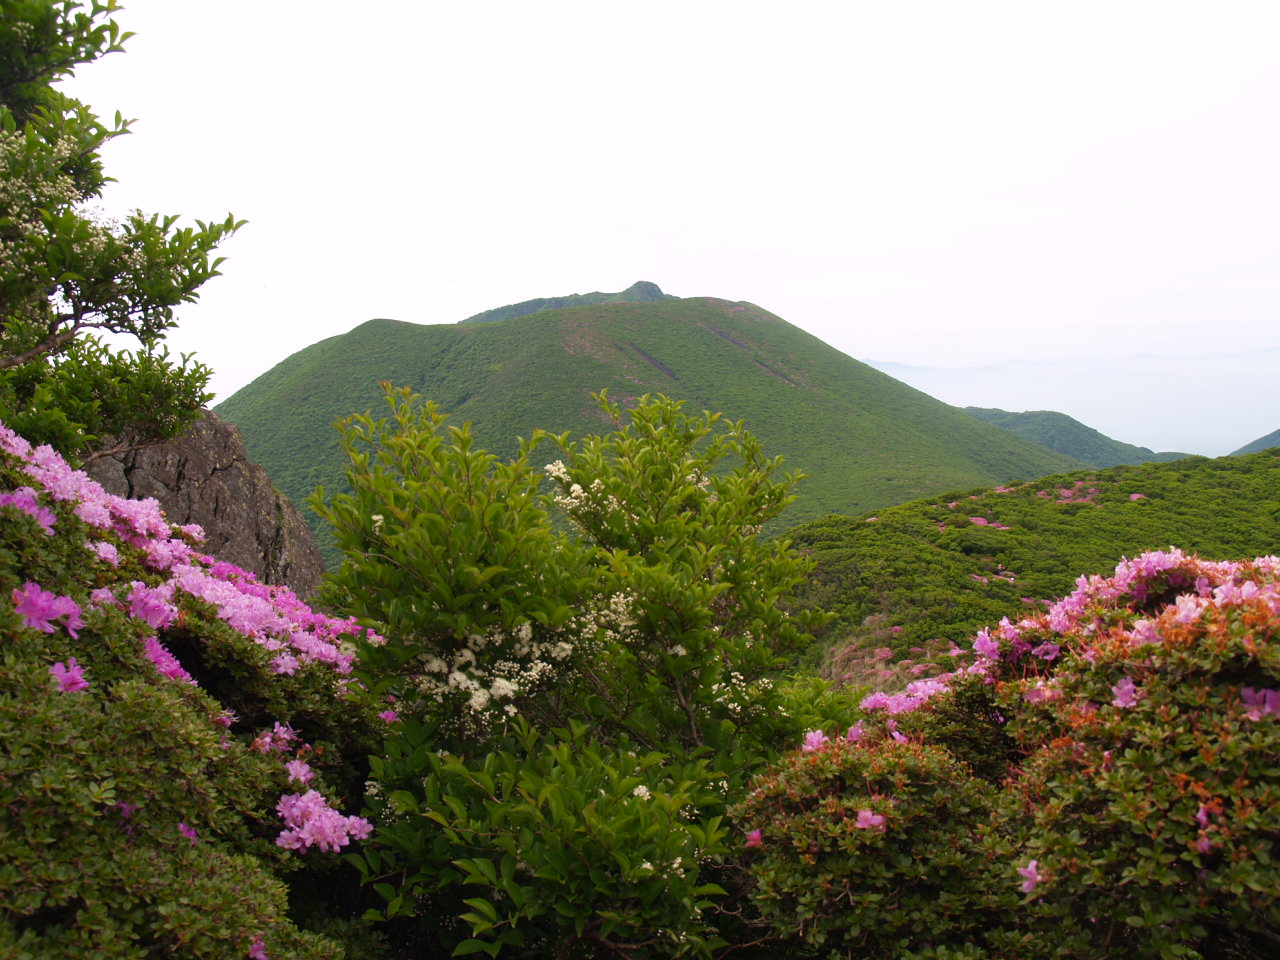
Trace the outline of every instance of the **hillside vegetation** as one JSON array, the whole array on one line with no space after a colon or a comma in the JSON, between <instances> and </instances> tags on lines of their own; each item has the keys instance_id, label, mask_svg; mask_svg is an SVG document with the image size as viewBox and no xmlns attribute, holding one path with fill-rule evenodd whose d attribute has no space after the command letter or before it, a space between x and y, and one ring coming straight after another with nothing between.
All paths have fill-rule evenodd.
<instances>
[{"instance_id":1,"label":"hillside vegetation","mask_svg":"<svg viewBox=\"0 0 1280 960\"><path fill-rule=\"evenodd\" d=\"M1120 558L1174 545L1209 557L1241 558L1280 553L1280 459L1269 453L1211 459L1194 457L1167 464L1130 465L1046 477L1027 484L956 492L879 511L875 517L831 516L796 527L787 536L818 563L801 593L806 604L832 611L836 616L823 633L832 646L887 647L900 657L935 639L957 642L1006 616L1013 620L1043 608L1044 600L1067 593L1081 574L1109 570Z\"/></svg>"},{"instance_id":2,"label":"hillside vegetation","mask_svg":"<svg viewBox=\"0 0 1280 960\"><path fill-rule=\"evenodd\" d=\"M1078 462L990 426L868 367L755 305L706 298L571 307L498 322L422 326L382 318L299 351L220 404L217 412L241 428L251 457L264 465L282 491L298 502L317 488L341 489L344 482L334 420L381 405L380 380L408 387L436 402L456 426L470 421L477 444L505 459L537 428L583 436L603 426L593 393L607 389L612 398L627 405L645 394L663 394L746 423L772 453L785 456L787 469L806 473L798 498L774 529L834 512L857 513L963 486L990 485L1078 467Z\"/></svg>"},{"instance_id":3,"label":"hillside vegetation","mask_svg":"<svg viewBox=\"0 0 1280 960\"><path fill-rule=\"evenodd\" d=\"M964 407L964 412L982 421L1002 428L1055 451L1097 467L1150 462L1169 462L1185 458L1192 454L1178 452L1155 452L1147 448L1117 441L1065 414L1053 411L1012 412L994 408Z\"/></svg>"}]
</instances>

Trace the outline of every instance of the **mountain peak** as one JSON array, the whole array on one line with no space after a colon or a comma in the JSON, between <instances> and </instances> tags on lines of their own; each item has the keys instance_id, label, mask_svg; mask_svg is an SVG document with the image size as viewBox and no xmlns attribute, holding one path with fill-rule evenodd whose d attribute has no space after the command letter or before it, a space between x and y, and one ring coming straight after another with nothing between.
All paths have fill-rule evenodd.
<instances>
[{"instance_id":1,"label":"mountain peak","mask_svg":"<svg viewBox=\"0 0 1280 960\"><path fill-rule=\"evenodd\" d=\"M550 310L576 306L583 306L622 302L653 302L680 299L663 292L656 283L641 280L620 292L612 293L596 292L535 299L488 310L468 318L462 323L487 322L511 319Z\"/></svg>"}]
</instances>

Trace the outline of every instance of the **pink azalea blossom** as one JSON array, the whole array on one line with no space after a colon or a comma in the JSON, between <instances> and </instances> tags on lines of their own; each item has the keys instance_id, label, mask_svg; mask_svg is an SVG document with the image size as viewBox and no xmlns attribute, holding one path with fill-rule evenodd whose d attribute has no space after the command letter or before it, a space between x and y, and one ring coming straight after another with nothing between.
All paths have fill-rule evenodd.
<instances>
[{"instance_id":1,"label":"pink azalea blossom","mask_svg":"<svg viewBox=\"0 0 1280 960\"><path fill-rule=\"evenodd\" d=\"M265 945L260 935L255 935L250 945L248 956L251 960L269 960L269 956L265 948Z\"/></svg>"},{"instance_id":2,"label":"pink azalea blossom","mask_svg":"<svg viewBox=\"0 0 1280 960\"><path fill-rule=\"evenodd\" d=\"M764 846L761 829L754 829L747 832L747 839L745 843L745 847L750 848L761 848Z\"/></svg>"},{"instance_id":3,"label":"pink azalea blossom","mask_svg":"<svg viewBox=\"0 0 1280 960\"><path fill-rule=\"evenodd\" d=\"M884 830L885 816L872 812L869 808L859 809L855 825L856 828L861 829Z\"/></svg>"},{"instance_id":4,"label":"pink azalea blossom","mask_svg":"<svg viewBox=\"0 0 1280 960\"><path fill-rule=\"evenodd\" d=\"M184 822L180 822L178 825L179 832L188 839L193 846L198 842L198 833Z\"/></svg>"},{"instance_id":5,"label":"pink azalea blossom","mask_svg":"<svg viewBox=\"0 0 1280 960\"><path fill-rule=\"evenodd\" d=\"M11 506L35 519L46 535L52 536L56 518L52 511L38 503L36 491L24 485L11 492L0 494L0 507Z\"/></svg>"},{"instance_id":6,"label":"pink azalea blossom","mask_svg":"<svg viewBox=\"0 0 1280 960\"><path fill-rule=\"evenodd\" d=\"M153 664L161 674L172 679L184 681L193 686L197 685L196 681L182 666L175 656L154 637L148 637L144 642L144 654Z\"/></svg>"},{"instance_id":7,"label":"pink azalea blossom","mask_svg":"<svg viewBox=\"0 0 1280 960\"><path fill-rule=\"evenodd\" d=\"M821 730L814 730L806 733L802 747L803 752L813 752L819 750L829 742L827 735Z\"/></svg>"},{"instance_id":8,"label":"pink azalea blossom","mask_svg":"<svg viewBox=\"0 0 1280 960\"><path fill-rule=\"evenodd\" d=\"M78 692L87 689L89 684L83 677L83 668L77 664L76 658L72 657L65 663L57 662L50 668L49 672L59 684L61 692Z\"/></svg>"},{"instance_id":9,"label":"pink azalea blossom","mask_svg":"<svg viewBox=\"0 0 1280 960\"><path fill-rule=\"evenodd\" d=\"M1140 692L1136 687L1132 678L1127 676L1111 687L1114 697L1112 705L1122 708L1134 707L1140 698Z\"/></svg>"},{"instance_id":10,"label":"pink azalea blossom","mask_svg":"<svg viewBox=\"0 0 1280 960\"><path fill-rule=\"evenodd\" d=\"M51 621L65 617L64 626L71 636L78 639L78 629L84 626L79 607L70 597L53 594L31 581L27 581L22 588L16 588L11 592L15 610L27 627L53 634L56 628Z\"/></svg>"},{"instance_id":11,"label":"pink azalea blossom","mask_svg":"<svg viewBox=\"0 0 1280 960\"><path fill-rule=\"evenodd\" d=\"M345 817L330 808L326 799L316 791L312 790L302 795L293 794L283 795L277 807L286 827L277 838L276 844L287 849L305 849L315 845L323 851L336 852L352 839L365 839L372 833L372 825L362 817Z\"/></svg>"},{"instance_id":12,"label":"pink azalea blossom","mask_svg":"<svg viewBox=\"0 0 1280 960\"><path fill-rule=\"evenodd\" d=\"M297 782L305 785L313 779L314 773L310 767L306 762L294 759L285 764L286 771L291 782Z\"/></svg>"},{"instance_id":13,"label":"pink azalea blossom","mask_svg":"<svg viewBox=\"0 0 1280 960\"><path fill-rule=\"evenodd\" d=\"M1047 879L1038 869L1038 861L1032 860L1024 867L1017 868L1017 873L1025 879L1020 885L1021 892L1028 893L1033 891L1036 886Z\"/></svg>"},{"instance_id":14,"label":"pink azalea blossom","mask_svg":"<svg viewBox=\"0 0 1280 960\"><path fill-rule=\"evenodd\" d=\"M383 711L378 714L379 718L388 723L393 723L399 720L398 714L393 710L388 709Z\"/></svg>"}]
</instances>

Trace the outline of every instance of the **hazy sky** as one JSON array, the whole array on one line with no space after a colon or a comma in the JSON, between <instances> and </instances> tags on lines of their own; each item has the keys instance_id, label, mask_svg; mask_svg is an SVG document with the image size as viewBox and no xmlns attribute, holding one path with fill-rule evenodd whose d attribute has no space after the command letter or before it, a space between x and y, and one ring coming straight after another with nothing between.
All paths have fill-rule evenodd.
<instances>
[{"instance_id":1,"label":"hazy sky","mask_svg":"<svg viewBox=\"0 0 1280 960\"><path fill-rule=\"evenodd\" d=\"M136 33L124 52L83 68L69 88L103 114L138 118L133 134L109 145L107 212L141 209L217 220L231 212L250 223L221 249L230 258L169 339L216 369L214 387L223 398L302 347L376 317L444 324L511 301L655 282L671 294L753 301L856 358L901 364L894 374L953 404L1061 410L1125 442L1209 454L1225 453L1280 426L1280 56L1280 2L1252 2L909 2L676 2L381 0L360 6L324 0L126 0L118 22Z\"/></svg>"}]
</instances>

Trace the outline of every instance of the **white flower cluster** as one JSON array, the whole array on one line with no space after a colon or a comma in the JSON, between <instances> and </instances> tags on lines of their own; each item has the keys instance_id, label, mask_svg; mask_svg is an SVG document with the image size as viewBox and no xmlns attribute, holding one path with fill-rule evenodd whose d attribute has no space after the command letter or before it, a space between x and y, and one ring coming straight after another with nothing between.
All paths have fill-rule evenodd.
<instances>
[{"instance_id":1,"label":"white flower cluster","mask_svg":"<svg viewBox=\"0 0 1280 960\"><path fill-rule=\"evenodd\" d=\"M578 613L557 630L545 630L527 621L511 632L496 627L487 633L467 636L465 645L450 653L429 651L417 655L417 689L422 696L440 703L449 697L464 695L470 712L477 715L499 710L511 716L518 712L515 700L550 686L598 648L602 641L618 640L633 623L630 611L632 598L626 594L613 595L603 609Z\"/></svg>"},{"instance_id":2,"label":"white flower cluster","mask_svg":"<svg viewBox=\"0 0 1280 960\"><path fill-rule=\"evenodd\" d=\"M772 688L772 680L766 677L751 683L738 671L731 671L726 680L712 685L711 692L714 699L725 706L730 715L738 719L743 719L756 716L758 709L757 702L761 694Z\"/></svg>"}]
</instances>

